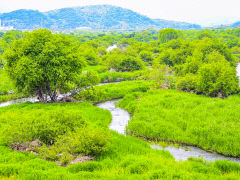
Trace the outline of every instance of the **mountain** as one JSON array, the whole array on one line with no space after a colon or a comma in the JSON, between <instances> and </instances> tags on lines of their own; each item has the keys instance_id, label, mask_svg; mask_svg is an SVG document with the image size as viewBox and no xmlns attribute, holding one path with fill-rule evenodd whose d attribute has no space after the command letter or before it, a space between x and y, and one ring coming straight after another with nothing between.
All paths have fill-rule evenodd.
<instances>
[{"instance_id":1,"label":"mountain","mask_svg":"<svg viewBox=\"0 0 240 180\"><path fill-rule=\"evenodd\" d=\"M238 21L236 22L229 26L236 28L234 27L240 27L240 21Z\"/></svg>"},{"instance_id":2,"label":"mountain","mask_svg":"<svg viewBox=\"0 0 240 180\"><path fill-rule=\"evenodd\" d=\"M0 14L0 19L4 22L5 26L12 26L16 29L26 29L47 28L55 30L78 29L84 28L97 29L135 29L156 28L160 29L164 28L187 29L198 29L202 28L199 25L181 22L170 21L158 19L152 19L140 14L124 8L108 5L96 5L92 6L86 6L82 7L66 8L45 12L41 12L34 10L24 10L24 9L13 11L14 12Z\"/></svg>"}]
</instances>

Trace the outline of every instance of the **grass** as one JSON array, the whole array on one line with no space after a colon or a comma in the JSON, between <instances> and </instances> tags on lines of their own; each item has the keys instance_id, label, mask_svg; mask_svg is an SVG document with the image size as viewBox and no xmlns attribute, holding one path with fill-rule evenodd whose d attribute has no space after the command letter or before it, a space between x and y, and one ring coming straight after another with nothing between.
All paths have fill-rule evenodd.
<instances>
[{"instance_id":1,"label":"grass","mask_svg":"<svg viewBox=\"0 0 240 180\"><path fill-rule=\"evenodd\" d=\"M101 86L97 86L91 89L85 90L74 96L75 99L84 100L88 100L96 102L107 101L105 100L116 99L121 98L130 93L135 92L145 92L152 87L153 83L154 82L144 81L126 81L122 82L113 84L109 84Z\"/></svg>"},{"instance_id":2,"label":"grass","mask_svg":"<svg viewBox=\"0 0 240 180\"><path fill-rule=\"evenodd\" d=\"M56 103L50 104L34 103L36 104L28 103L8 106L0 109L0 126L1 130L0 137L0 178L5 179L64 179L121 179L125 180L138 179L209 179L240 179L240 165L227 161L206 162L201 159L196 159L192 158L183 162L176 162L170 153L164 150L157 150L153 149L143 140L128 136L120 135L108 129L111 118L110 112L94 106L87 101L82 103ZM62 138L65 132L79 133L83 136L77 127L90 127L91 132L85 134L96 132L101 128L106 134L110 134L110 139L106 138L105 134L101 135L84 137L84 142L90 142L83 145L88 150L88 145L95 141L100 137L100 139L107 139L108 145L106 149L95 155L95 160L83 163L79 163L64 167L60 166L51 159L36 155L29 152L22 152L14 151L9 147L9 143L18 141L23 142L36 139L36 137L46 139L46 144L50 139L60 141L66 148L71 146L75 143L82 145L82 140L77 138L77 134L69 135L64 137L74 138L74 143L64 144L66 139ZM109 86L112 91L109 95L112 97L115 91L119 90L124 95L135 92L135 85L146 85L145 82L125 82L122 84L106 85L103 89ZM138 96L143 93L137 91ZM123 91L130 86L130 89ZM127 103L126 98L123 102ZM38 135L44 135L43 137Z\"/></svg>"},{"instance_id":3,"label":"grass","mask_svg":"<svg viewBox=\"0 0 240 180\"><path fill-rule=\"evenodd\" d=\"M207 150L212 150L226 155L240 157L240 136L239 132L240 122L240 96L237 95L224 99L211 98L174 90L154 90L147 93L127 95L120 103L120 106L128 110L133 115L128 126L128 133L134 136L142 137L154 140L162 140L187 144L197 146Z\"/></svg>"},{"instance_id":4,"label":"grass","mask_svg":"<svg viewBox=\"0 0 240 180\"><path fill-rule=\"evenodd\" d=\"M238 164L225 161L218 161L214 163L208 163L201 160L192 159L184 162L176 162L170 154L166 151L158 151L150 148L148 144L142 140L131 137L127 137L108 130L112 137L108 149L96 156L96 161L74 164L66 167L62 167L51 161L47 161L29 152L16 152L9 148L4 142L7 139L3 138L0 148L0 177L22 179L157 179L161 178L170 179L211 179L232 178L239 179L240 166ZM60 116L72 114L77 116L88 124L96 128L107 128L111 117L108 111L97 108L88 103L50 104L43 104L39 103L35 104L25 103L24 104L11 106L0 109L0 123L1 129L15 123L20 120L20 124L24 123L21 119L28 122L30 116L33 120L39 117L45 117L42 121L48 124L49 130L55 126L49 126L49 113L59 114ZM18 129L14 128L10 130L17 133ZM6 131L2 131L1 138Z\"/></svg>"}]
</instances>

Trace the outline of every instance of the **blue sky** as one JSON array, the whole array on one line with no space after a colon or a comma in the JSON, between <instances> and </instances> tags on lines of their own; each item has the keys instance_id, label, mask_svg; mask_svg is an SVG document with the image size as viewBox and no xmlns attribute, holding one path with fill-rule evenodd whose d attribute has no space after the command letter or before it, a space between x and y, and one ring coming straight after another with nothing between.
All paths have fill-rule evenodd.
<instances>
[{"instance_id":1,"label":"blue sky","mask_svg":"<svg viewBox=\"0 0 240 180\"><path fill-rule=\"evenodd\" d=\"M130 9L142 14L146 15L151 18L158 18L170 20L184 21L188 22L197 23L203 25L211 25L225 23L223 24L231 23L240 19L239 6L240 8L240 0L175 0L0 0L0 12L7 12L18 9L36 9L40 11L46 11L66 7L83 6L88 5L103 4L107 4L114 5Z\"/></svg>"}]
</instances>

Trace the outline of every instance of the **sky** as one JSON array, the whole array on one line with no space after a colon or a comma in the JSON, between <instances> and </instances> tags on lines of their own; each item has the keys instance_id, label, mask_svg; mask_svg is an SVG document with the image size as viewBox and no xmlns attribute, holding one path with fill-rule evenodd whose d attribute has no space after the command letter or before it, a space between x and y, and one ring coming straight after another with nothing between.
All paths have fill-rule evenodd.
<instances>
[{"instance_id":1,"label":"sky","mask_svg":"<svg viewBox=\"0 0 240 180\"><path fill-rule=\"evenodd\" d=\"M232 23L236 21L240 21L240 15L239 10L240 4L240 0L0 0L0 13L13 11L19 9L33 9L38 10L43 12L45 11L67 7L83 6L88 5L107 4L114 5L129 9L152 18L156 18L170 20L182 21L199 24L205 26L221 24L227 24Z\"/></svg>"}]
</instances>

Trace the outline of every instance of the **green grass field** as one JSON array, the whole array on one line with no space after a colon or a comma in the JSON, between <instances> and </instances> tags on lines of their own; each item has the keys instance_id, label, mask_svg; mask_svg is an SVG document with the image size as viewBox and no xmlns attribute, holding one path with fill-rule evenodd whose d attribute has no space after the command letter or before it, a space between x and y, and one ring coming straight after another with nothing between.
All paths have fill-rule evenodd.
<instances>
[{"instance_id":1,"label":"green grass field","mask_svg":"<svg viewBox=\"0 0 240 180\"><path fill-rule=\"evenodd\" d=\"M147 93L138 94L126 96L120 103L120 105L129 111L133 115L128 126L128 132L132 135L151 139L177 142L178 143L184 143L197 146L209 150L213 150L226 155L235 156L240 157L240 142L239 140L240 136L239 132L240 120L240 95L235 95L225 99L211 98L175 90L154 90Z\"/></svg>"},{"instance_id":2,"label":"green grass field","mask_svg":"<svg viewBox=\"0 0 240 180\"><path fill-rule=\"evenodd\" d=\"M176 162L169 152L165 151L160 151L152 149L145 141L132 137L121 135L109 130L108 127L111 119L111 115L108 111L100 109L86 102L84 103L43 104L39 103L35 104L27 103L5 107L0 109L0 126L2 130L0 137L1 141L0 150L0 178L5 179L125 179L217 179L240 179L240 167L237 163L233 163L226 161L217 161L214 163L209 163L199 159L193 159L182 162ZM29 152L20 152L14 151L8 147L9 143L17 140L25 141L35 139L36 133L45 134L46 129L48 133L57 132L61 132L58 127L71 127L71 123L82 126L83 122L90 127L94 127L96 132L100 127L112 135L109 141L108 148L104 151L96 155L95 161L80 163L63 167L53 161L44 159L43 157L35 155ZM62 122L61 126L54 126L54 123L59 123ZM5 130L8 127L12 127L11 132ZM33 131L23 131L29 128L33 128ZM6 133L10 137L15 137L15 139L5 137ZM68 117L72 117L70 124ZM54 113L54 117L49 115ZM67 126L66 122L69 122Z\"/></svg>"}]
</instances>

